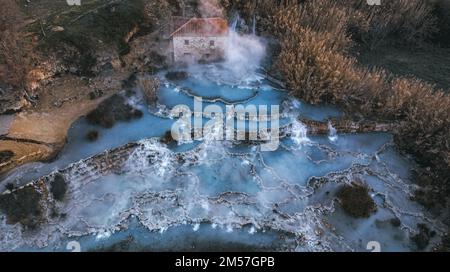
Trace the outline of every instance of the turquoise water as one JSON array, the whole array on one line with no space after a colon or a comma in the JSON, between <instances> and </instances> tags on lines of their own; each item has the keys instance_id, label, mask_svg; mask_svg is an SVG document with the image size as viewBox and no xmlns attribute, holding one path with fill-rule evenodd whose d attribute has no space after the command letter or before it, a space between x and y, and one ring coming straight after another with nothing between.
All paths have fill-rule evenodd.
<instances>
[{"instance_id":1,"label":"turquoise water","mask_svg":"<svg viewBox=\"0 0 450 272\"><path fill-rule=\"evenodd\" d=\"M20 184L45 175L74 163L78 167L84 167L82 159L131 142L139 142L139 147L130 157L120 174L99 175L89 181L74 174L65 177L69 182L69 192L64 203L58 203L57 210L68 215L63 219L51 218L36 232L31 235L21 232L18 226L11 226L1 221L0 250L18 250L67 251L65 244L71 241L78 241L83 251L121 249L130 251L153 250L171 251L222 250L353 251L367 251L366 244L372 241L379 242L383 251L409 251L415 249L408 236L416 231L416 223L431 222L432 228L439 234L442 230L439 222L433 220L421 206L409 199L414 188L408 180L412 164L392 148L392 135L380 133L328 136L307 136L304 126L295 119L299 116L315 120L325 120L342 116L339 111L331 107L309 105L294 99L285 91L277 89L256 74L234 83L225 83L214 78L223 72L220 66L212 65L195 69L185 81L167 82L161 74L162 85L158 94L158 107L148 107L138 96L130 98L130 102L145 112L143 118L127 123L119 123L111 129L102 129L88 124L83 117L70 128L67 144L56 161L48 164L37 163L24 166L12 172L5 179ZM203 106L216 105L223 109L230 104L280 106L281 115L280 126L292 124L292 136L282 139L277 151L263 152L258 144L229 141L213 141L205 134L202 140L166 146L157 139L165 134L177 120L169 115L168 110L182 103L194 111L194 96L203 97ZM342 183L351 181L355 177L361 177L372 189L371 194L378 205L378 211L368 219L354 219L345 214L337 203L333 193ZM88 142L84 136L91 129L99 130L101 138L95 143ZM386 222L393 218L401 219L401 227L394 227ZM313 184L313 177L329 177L329 182ZM183 160L177 158L181 153Z\"/></svg>"}]
</instances>

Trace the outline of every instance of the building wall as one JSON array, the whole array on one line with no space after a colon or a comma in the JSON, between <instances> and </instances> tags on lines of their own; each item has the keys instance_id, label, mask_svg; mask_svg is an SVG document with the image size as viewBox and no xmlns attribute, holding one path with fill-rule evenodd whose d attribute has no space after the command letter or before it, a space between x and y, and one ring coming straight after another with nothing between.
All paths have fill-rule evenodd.
<instances>
[{"instance_id":1,"label":"building wall","mask_svg":"<svg viewBox=\"0 0 450 272\"><path fill-rule=\"evenodd\" d=\"M228 39L226 36L216 37L192 37L175 36L173 39L174 61L177 63L183 62L187 63L191 63L201 61L216 61L221 59L224 57ZM214 46L211 46L211 41L214 41Z\"/></svg>"}]
</instances>

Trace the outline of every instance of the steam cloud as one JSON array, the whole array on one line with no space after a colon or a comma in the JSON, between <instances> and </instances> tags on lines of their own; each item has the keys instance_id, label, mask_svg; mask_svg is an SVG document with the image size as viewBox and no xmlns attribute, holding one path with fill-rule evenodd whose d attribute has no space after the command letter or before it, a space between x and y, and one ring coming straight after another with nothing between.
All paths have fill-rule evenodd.
<instances>
[{"instance_id":1,"label":"steam cloud","mask_svg":"<svg viewBox=\"0 0 450 272\"><path fill-rule=\"evenodd\" d=\"M241 76L246 76L253 73L259 66L261 62L265 55L265 46L262 39L254 35L242 35L238 33L231 29L229 36L228 45L225 54L225 61L224 66L229 70L237 77Z\"/></svg>"},{"instance_id":2,"label":"steam cloud","mask_svg":"<svg viewBox=\"0 0 450 272\"><path fill-rule=\"evenodd\" d=\"M220 76L220 81L224 81L228 83L235 83L232 85L238 85L247 82L259 66L265 55L266 49L264 39L255 35L255 31L246 34L236 29L246 23L238 16L236 16L233 22L230 22L230 31L227 46L225 52L224 61L221 65L223 69ZM219 0L199 0L198 12L202 18L219 17L225 17L225 12L220 4ZM189 68L191 72L196 73L199 67L196 65L190 65ZM250 32L251 27L247 27L245 32Z\"/></svg>"},{"instance_id":3,"label":"steam cloud","mask_svg":"<svg viewBox=\"0 0 450 272\"><path fill-rule=\"evenodd\" d=\"M220 5L218 0L200 0L199 6L198 9L202 17L206 18L211 17L222 17L224 16L224 12L221 6Z\"/></svg>"}]
</instances>

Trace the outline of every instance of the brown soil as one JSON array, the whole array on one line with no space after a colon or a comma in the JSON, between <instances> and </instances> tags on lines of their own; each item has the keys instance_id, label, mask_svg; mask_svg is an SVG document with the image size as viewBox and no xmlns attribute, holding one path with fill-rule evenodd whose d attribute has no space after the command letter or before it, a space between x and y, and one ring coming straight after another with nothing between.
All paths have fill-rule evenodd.
<instances>
[{"instance_id":1,"label":"brown soil","mask_svg":"<svg viewBox=\"0 0 450 272\"><path fill-rule=\"evenodd\" d=\"M121 81L126 78L125 73L117 72L114 76L106 78L97 78L89 82L79 77L69 75L58 78L43 90L40 96L39 104L35 107L27 111L16 114L9 126L8 133L0 138L0 150L11 150L15 155L10 161L0 164L0 175L18 166L35 161L44 161L53 158L61 149L64 145L66 140L67 132L72 123L89 112L96 108L99 103L121 89ZM90 99L89 94L94 89L104 89L105 95L100 98L93 100Z\"/></svg>"}]
</instances>

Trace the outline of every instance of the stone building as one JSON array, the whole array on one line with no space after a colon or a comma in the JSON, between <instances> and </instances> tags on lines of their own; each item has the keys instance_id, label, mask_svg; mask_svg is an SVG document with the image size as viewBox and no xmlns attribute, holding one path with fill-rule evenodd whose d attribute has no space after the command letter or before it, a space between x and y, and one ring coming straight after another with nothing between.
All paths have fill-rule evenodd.
<instances>
[{"instance_id":1,"label":"stone building","mask_svg":"<svg viewBox=\"0 0 450 272\"><path fill-rule=\"evenodd\" d=\"M173 47L173 59L175 63L186 63L209 62L217 61L223 59L228 42L229 29L227 20L220 18L192 18L182 21L178 20L178 26L176 22L174 28L175 29L170 36Z\"/></svg>"}]
</instances>

